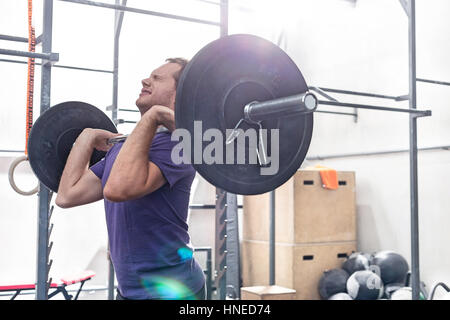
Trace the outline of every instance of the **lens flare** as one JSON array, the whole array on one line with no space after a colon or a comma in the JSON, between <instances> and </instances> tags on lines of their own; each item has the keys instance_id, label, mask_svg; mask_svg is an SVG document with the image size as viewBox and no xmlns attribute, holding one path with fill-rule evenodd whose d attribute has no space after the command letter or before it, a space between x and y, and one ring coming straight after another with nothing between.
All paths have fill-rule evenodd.
<instances>
[{"instance_id":1,"label":"lens flare","mask_svg":"<svg viewBox=\"0 0 450 320\"><path fill-rule=\"evenodd\" d=\"M178 254L182 262L186 261L192 259L193 255L193 251L190 249L186 247L182 247L177 250L177 254Z\"/></svg>"},{"instance_id":2,"label":"lens flare","mask_svg":"<svg viewBox=\"0 0 450 320\"><path fill-rule=\"evenodd\" d=\"M145 278L140 281L144 289L153 295L156 295L162 299L173 300L194 300L192 291L188 289L185 285L173 279L165 277L155 276L153 277Z\"/></svg>"}]
</instances>

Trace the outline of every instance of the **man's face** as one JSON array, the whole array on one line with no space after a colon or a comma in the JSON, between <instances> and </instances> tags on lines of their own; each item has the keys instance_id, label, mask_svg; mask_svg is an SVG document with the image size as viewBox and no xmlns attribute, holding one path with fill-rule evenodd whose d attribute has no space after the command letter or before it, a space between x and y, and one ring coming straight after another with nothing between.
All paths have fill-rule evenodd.
<instances>
[{"instance_id":1,"label":"man's face","mask_svg":"<svg viewBox=\"0 0 450 320\"><path fill-rule=\"evenodd\" d=\"M154 105L162 105L171 108L173 111L175 106L176 86L176 82L174 76L182 67L176 63L166 63L153 71L149 77L142 80L142 89L138 98L135 103L143 115L148 110Z\"/></svg>"}]
</instances>

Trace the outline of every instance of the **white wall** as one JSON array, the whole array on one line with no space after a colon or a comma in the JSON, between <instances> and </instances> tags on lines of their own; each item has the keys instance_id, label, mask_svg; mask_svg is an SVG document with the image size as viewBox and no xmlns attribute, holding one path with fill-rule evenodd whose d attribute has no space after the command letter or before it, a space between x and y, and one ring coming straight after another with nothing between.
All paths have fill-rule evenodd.
<instances>
[{"instance_id":1,"label":"white wall","mask_svg":"<svg viewBox=\"0 0 450 320\"><path fill-rule=\"evenodd\" d=\"M298 65L309 85L371 92L392 95L402 95L408 93L408 38L407 19L398 1L384 0L358 0L354 6L343 0L274 1L275 7L263 1L244 1L230 0L230 33L254 33L276 42L283 27L287 35L282 45ZM395 250L410 260L409 203L409 162L407 154L389 155L304 162L303 167L317 163L341 170L352 170L356 172L358 227L358 249L364 251ZM119 94L119 108L133 108L141 79L167 57L182 56L189 58L205 44L219 36L218 28L126 13L121 38ZM432 151L419 153L419 196L421 275L428 287L439 281L450 283L448 237L446 230L450 220L446 213L449 207L447 190L449 155L447 151ZM21 154L2 153L0 159L0 283L34 282L36 260L37 196L23 197L13 192L7 181L7 171L12 158ZM309 156L352 152L386 150L408 147L408 115L360 110L357 123L350 117L316 114L314 131ZM56 208L52 219L54 247L50 256L54 260L51 276L55 279L68 272L92 268L98 273L97 284L106 284L107 264L98 263L105 254L107 237L102 202L69 210ZM60 64L106 69L112 69L113 25L114 11L55 1L53 50L60 53ZM450 49L450 22L444 18L450 13L450 4L444 0L417 0L417 76L450 82L450 64L447 59ZM0 149L23 150L25 110L26 65L0 63ZM52 77L52 105L70 99L82 100L104 108L111 103L112 76L94 73L53 68ZM418 108L433 110L433 117L418 119L418 146L449 144L450 132L448 128L450 91L448 87L425 84L418 82ZM188 1L128 1L128 5L156 11L160 10L214 20L218 19L217 7L193 1L188 5L173 5ZM0 34L27 36L25 1L0 0ZM214 210L190 212L190 225L193 244L199 246L213 246L214 226ZM214 203L214 188L199 178L198 190L193 196L192 203ZM342 101L357 102L407 107L407 103L333 95ZM19 183L25 188L33 186L35 181L28 168L19 167ZM40 34L42 1L35 1L34 20ZM26 45L0 41L0 47L26 51ZM39 108L39 68L37 68L35 94L35 118ZM118 117L129 120L136 119L136 115L121 112ZM132 125L118 127L126 134L132 129ZM333 108L319 107L323 110L338 110Z\"/></svg>"}]
</instances>

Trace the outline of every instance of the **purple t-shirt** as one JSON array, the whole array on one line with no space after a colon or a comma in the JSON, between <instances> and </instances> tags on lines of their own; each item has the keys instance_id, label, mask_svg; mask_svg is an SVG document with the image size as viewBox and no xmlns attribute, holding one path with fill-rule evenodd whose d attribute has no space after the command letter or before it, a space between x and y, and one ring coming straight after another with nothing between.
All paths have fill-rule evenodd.
<instances>
[{"instance_id":1,"label":"purple t-shirt","mask_svg":"<svg viewBox=\"0 0 450 320\"><path fill-rule=\"evenodd\" d=\"M167 131L156 133L149 152L149 161L157 165L168 182L157 190L139 199L121 202L104 201L111 257L117 277L119 290L122 296L131 299L151 299L155 298L170 299L182 298L191 295L201 289L205 282L203 271L193 257L188 230L187 217L191 184L195 175L195 171L191 164L174 164L171 159L172 148L179 142L171 141L171 133ZM104 159L90 168L102 181L103 188L109 176L113 164L123 144L118 142L109 150Z\"/></svg>"}]
</instances>

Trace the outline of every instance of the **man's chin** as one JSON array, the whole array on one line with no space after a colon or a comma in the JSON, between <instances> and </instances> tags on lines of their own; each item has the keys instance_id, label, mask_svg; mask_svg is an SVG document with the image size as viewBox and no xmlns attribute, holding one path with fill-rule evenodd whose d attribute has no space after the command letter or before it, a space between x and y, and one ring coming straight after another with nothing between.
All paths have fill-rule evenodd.
<instances>
[{"instance_id":1,"label":"man's chin","mask_svg":"<svg viewBox=\"0 0 450 320\"><path fill-rule=\"evenodd\" d=\"M139 98L136 101L136 106L137 106L139 110L146 109L147 109L151 108L152 104L151 101L145 101L145 99Z\"/></svg>"},{"instance_id":2,"label":"man's chin","mask_svg":"<svg viewBox=\"0 0 450 320\"><path fill-rule=\"evenodd\" d=\"M151 109L151 107L155 104L143 103L138 99L136 102L136 106L137 106L142 116L142 114L143 114L150 109Z\"/></svg>"}]
</instances>

